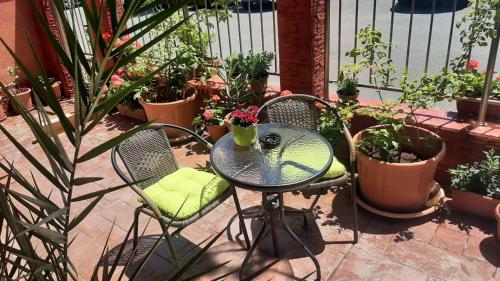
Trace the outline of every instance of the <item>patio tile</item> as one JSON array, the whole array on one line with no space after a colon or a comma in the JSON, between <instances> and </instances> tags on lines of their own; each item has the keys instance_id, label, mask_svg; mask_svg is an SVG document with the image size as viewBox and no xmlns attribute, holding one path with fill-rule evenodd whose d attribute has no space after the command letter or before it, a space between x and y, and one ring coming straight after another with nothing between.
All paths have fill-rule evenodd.
<instances>
[{"instance_id":1,"label":"patio tile","mask_svg":"<svg viewBox=\"0 0 500 281\"><path fill-rule=\"evenodd\" d=\"M422 281L426 281L428 277L426 272L411 268L402 264L388 260L383 260L379 263L375 269L373 274L368 278L371 280L383 281L402 280Z\"/></svg>"},{"instance_id":2,"label":"patio tile","mask_svg":"<svg viewBox=\"0 0 500 281\"><path fill-rule=\"evenodd\" d=\"M412 240L405 243L398 243L394 242L389 245L384 254L385 257L413 268L421 270L437 276L444 277L449 280L487 280L492 277L495 271L495 267L487 263L468 258L460 255L451 254L443 249L431 246L422 242Z\"/></svg>"},{"instance_id":3,"label":"patio tile","mask_svg":"<svg viewBox=\"0 0 500 281\"><path fill-rule=\"evenodd\" d=\"M444 227L439 227L436 232L435 236L432 238L431 245L445 249L450 252L457 254L461 254L465 246L466 242L469 237L465 234L461 232L454 231Z\"/></svg>"},{"instance_id":4,"label":"patio tile","mask_svg":"<svg viewBox=\"0 0 500 281\"><path fill-rule=\"evenodd\" d=\"M365 249L360 249L354 250L354 247L347 255L336 270L334 274L327 281L332 281L336 280L340 281L355 280L367 280L373 273L377 267L381 257L381 255Z\"/></svg>"},{"instance_id":5,"label":"patio tile","mask_svg":"<svg viewBox=\"0 0 500 281\"><path fill-rule=\"evenodd\" d=\"M474 236L470 236L466 244L463 254L465 256L479 260L487 262L497 267L500 267L500 252L495 246L493 237L484 238L484 239Z\"/></svg>"}]
</instances>

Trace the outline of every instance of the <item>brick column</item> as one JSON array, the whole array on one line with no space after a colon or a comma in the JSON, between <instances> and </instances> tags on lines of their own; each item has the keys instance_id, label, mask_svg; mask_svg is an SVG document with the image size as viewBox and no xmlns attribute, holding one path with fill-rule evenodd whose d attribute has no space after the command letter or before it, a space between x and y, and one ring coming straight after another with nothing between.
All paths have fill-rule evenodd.
<instances>
[{"instance_id":1,"label":"brick column","mask_svg":"<svg viewBox=\"0 0 500 281\"><path fill-rule=\"evenodd\" d=\"M277 1L278 9L278 29L280 68L280 81L282 90L290 90L295 93L311 94L318 96L323 97L325 90L325 52L324 48L325 42L325 0L282 0Z\"/></svg>"}]
</instances>

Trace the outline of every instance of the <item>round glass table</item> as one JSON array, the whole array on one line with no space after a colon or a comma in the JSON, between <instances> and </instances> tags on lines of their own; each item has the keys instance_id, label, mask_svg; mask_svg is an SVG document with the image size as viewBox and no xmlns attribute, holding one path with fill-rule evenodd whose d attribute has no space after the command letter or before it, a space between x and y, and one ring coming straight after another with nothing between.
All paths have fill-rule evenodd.
<instances>
[{"instance_id":1,"label":"round glass table","mask_svg":"<svg viewBox=\"0 0 500 281\"><path fill-rule=\"evenodd\" d=\"M322 177L332 164L333 156L333 150L329 142L318 133L286 124L271 123L258 125L258 131L259 137L256 143L250 147L241 147L235 144L231 134L227 134L215 143L211 151L210 158L212 167L216 173L237 187L255 191L262 192L262 206L257 213L247 214L242 212L237 205L240 218L262 218L264 223L242 264L242 269L244 268L268 226L271 228L273 240L274 254L279 257L278 246L275 227L275 217L276 213L288 233L305 251L312 260L316 267L318 280L321 278L319 264L315 257L309 249L297 236L288 225L285 220L285 215L307 215L302 212L290 212L285 210L282 193L301 189ZM242 230L246 232L245 226L241 225Z\"/></svg>"}]
</instances>

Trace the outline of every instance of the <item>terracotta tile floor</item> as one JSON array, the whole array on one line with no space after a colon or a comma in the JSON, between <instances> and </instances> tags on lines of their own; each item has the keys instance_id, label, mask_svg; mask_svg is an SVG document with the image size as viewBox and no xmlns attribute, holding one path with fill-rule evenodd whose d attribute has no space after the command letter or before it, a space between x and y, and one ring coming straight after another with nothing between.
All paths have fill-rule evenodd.
<instances>
[{"instance_id":1,"label":"terracotta tile floor","mask_svg":"<svg viewBox=\"0 0 500 281\"><path fill-rule=\"evenodd\" d=\"M347 189L341 188L322 197L315 212L317 221L307 230L302 229L302 218L289 218L292 227L311 249L320 261L322 280L500 280L500 253L494 247L492 237L496 222L483 220L460 213L445 210L429 217L413 220L391 220L376 216L359 208L360 239L358 244L352 246L352 218ZM108 233L114 221L115 225L108 246L111 252L121 243L132 223L134 208L139 205L134 192L128 189L123 189L105 196L71 235L77 235L70 252L82 280L87 280L97 262ZM245 255L239 239L237 223L228 223L237 214L232 199L228 199L225 203L192 225L184 229L175 241L176 247L188 257L192 257L196 252L190 251L204 246L207 239L228 228L201 259L199 264L187 275L194 274L222 263L227 263L201 280L209 280L224 274L227 281L238 279L238 270ZM246 276L263 268L267 269L255 280L307 280L315 278L314 265L282 230L278 230L281 259L273 258L269 234L265 237L262 246L258 247L250 268L245 272ZM109 152L82 165L77 172L90 176L101 176L106 178L99 182L75 188L75 194L80 195L122 183L111 167ZM87 138L83 146L84 151L130 128L135 123L129 119L114 115L108 117ZM32 143L33 138L19 117L10 117L3 123L27 149L43 160L43 154L38 145ZM139 280L149 280L152 275L171 266L166 245L162 242L149 261L139 274ZM194 144L186 144L174 149L181 166L206 166L207 155ZM143 216L140 222L142 237L140 248L145 254L162 231L157 224ZM14 160L17 168L27 173L31 167L0 132L0 151L7 159ZM244 209L259 204L260 194L238 189L238 194ZM284 197L288 206L299 209L308 205L312 199L307 199L301 194L289 194ZM252 236L256 234L262 222L256 220L247 220L246 224ZM72 216L76 214L91 202L85 202L74 205ZM35 172L43 191L50 192L50 186ZM134 270L133 266L125 270L125 277L130 277ZM126 250L130 251L131 243L129 239ZM190 149L195 149L196 153L189 153Z\"/></svg>"}]
</instances>

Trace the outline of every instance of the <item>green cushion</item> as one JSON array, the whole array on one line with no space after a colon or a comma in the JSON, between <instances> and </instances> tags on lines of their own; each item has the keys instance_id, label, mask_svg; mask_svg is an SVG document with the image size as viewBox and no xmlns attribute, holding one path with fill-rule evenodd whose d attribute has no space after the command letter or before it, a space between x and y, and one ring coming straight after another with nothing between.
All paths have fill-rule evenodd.
<instances>
[{"instance_id":1,"label":"green cushion","mask_svg":"<svg viewBox=\"0 0 500 281\"><path fill-rule=\"evenodd\" d=\"M342 176L346 172L346 168L340 161L339 162L335 156L331 165L327 172L323 175L322 179L327 179L336 178Z\"/></svg>"},{"instance_id":2,"label":"green cushion","mask_svg":"<svg viewBox=\"0 0 500 281\"><path fill-rule=\"evenodd\" d=\"M143 190L162 211L172 217L176 216L176 220L182 220L190 217L198 212L209 203L215 199L229 187L229 183L223 179L211 173L196 170L192 168L181 168L175 172L166 176L158 182Z\"/></svg>"}]
</instances>

